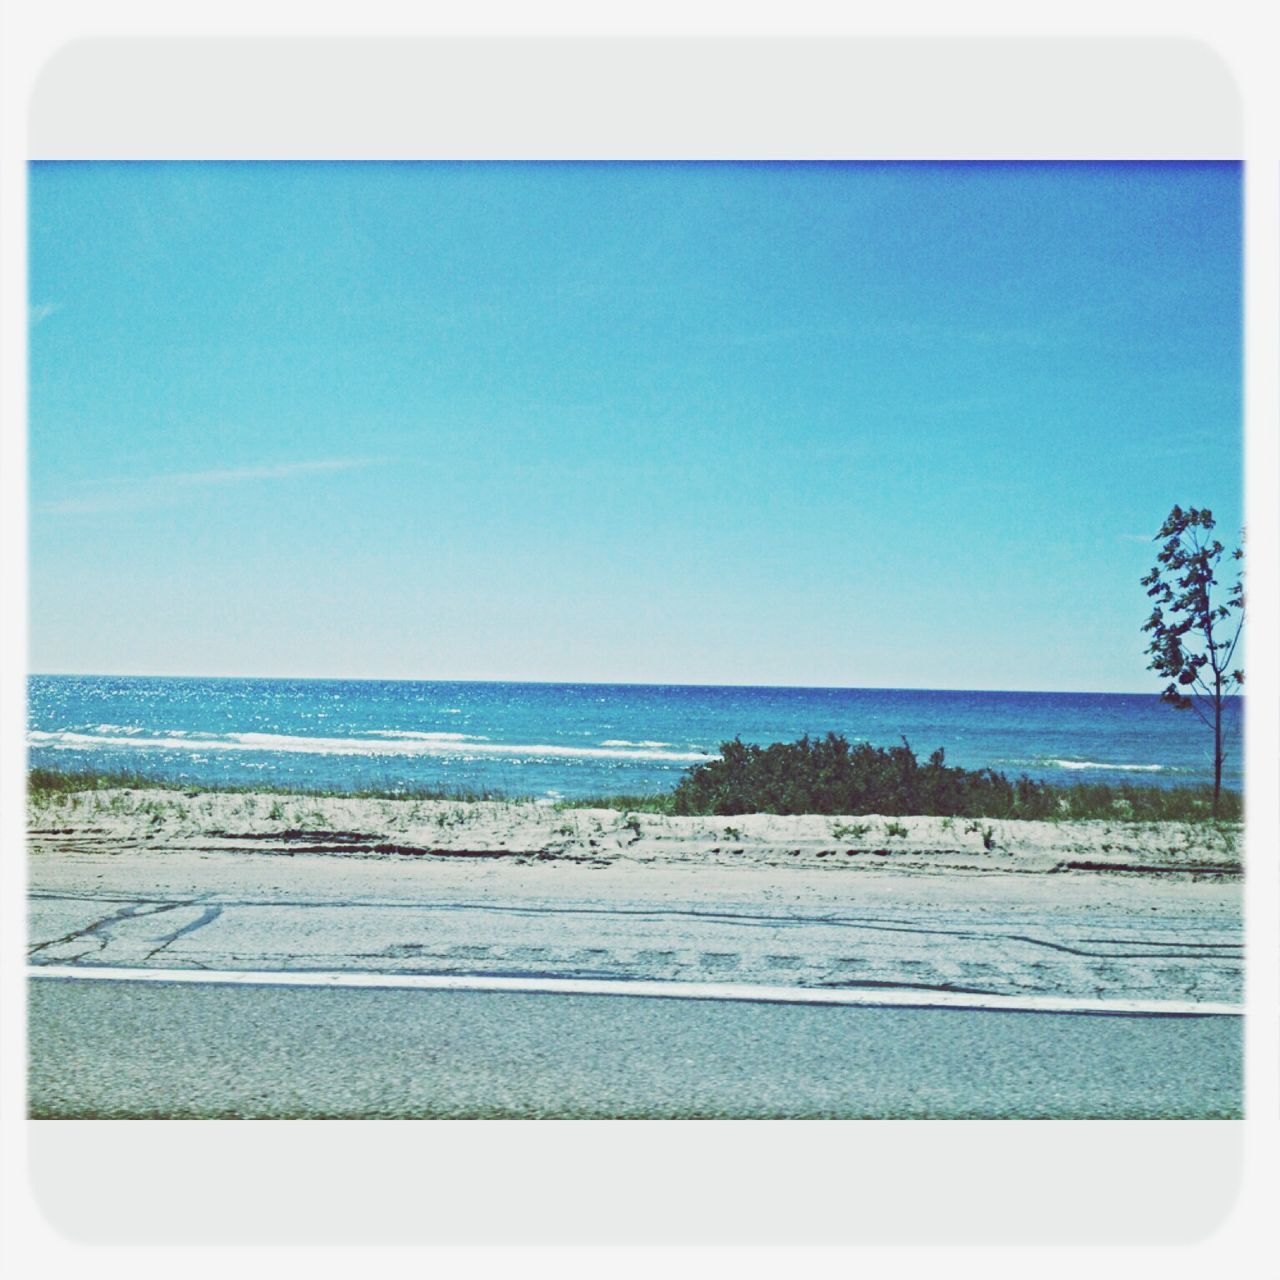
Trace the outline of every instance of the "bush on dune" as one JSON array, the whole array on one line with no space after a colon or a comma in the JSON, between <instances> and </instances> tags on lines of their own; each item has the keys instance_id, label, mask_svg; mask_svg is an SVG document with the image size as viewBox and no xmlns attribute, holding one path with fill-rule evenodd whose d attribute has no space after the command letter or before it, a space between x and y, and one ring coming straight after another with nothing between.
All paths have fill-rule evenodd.
<instances>
[{"instance_id":1,"label":"bush on dune","mask_svg":"<svg viewBox=\"0 0 1280 1280\"><path fill-rule=\"evenodd\" d=\"M849 815L868 814L1031 819L1102 818L1157 821L1202 818L1210 815L1212 799L1209 789L1090 785L1058 787L1023 776L1013 779L991 769L968 770L947 765L941 748L921 763L905 739L900 746L885 748L863 743L851 745L843 735L832 734L762 747L736 739L722 744L719 758L689 769L672 794L672 811L679 814L812 813ZM1232 806L1223 816L1239 818L1239 795Z\"/></svg>"},{"instance_id":2,"label":"bush on dune","mask_svg":"<svg viewBox=\"0 0 1280 1280\"><path fill-rule=\"evenodd\" d=\"M759 746L736 739L721 745L721 757L689 770L674 792L676 813L742 814L747 812L908 815L919 814L970 816L1012 813L1018 795L1006 778L989 770L969 771L947 766L939 749L922 766L907 742L887 749L860 742L852 746L844 736L829 732L824 738L803 737L797 742Z\"/></svg>"}]
</instances>

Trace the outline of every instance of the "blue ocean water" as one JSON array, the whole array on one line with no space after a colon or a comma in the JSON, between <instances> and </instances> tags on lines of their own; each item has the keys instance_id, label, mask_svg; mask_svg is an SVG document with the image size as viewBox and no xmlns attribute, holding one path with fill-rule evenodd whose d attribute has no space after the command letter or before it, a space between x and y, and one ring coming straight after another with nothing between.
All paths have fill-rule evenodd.
<instances>
[{"instance_id":1,"label":"blue ocean water","mask_svg":"<svg viewBox=\"0 0 1280 1280\"><path fill-rule=\"evenodd\" d=\"M1178 712L1145 695L572 684L32 676L29 681L28 742L30 765L67 769L123 769L190 782L264 783L327 788L443 786L566 799L610 793L642 794L670 790L687 768L715 754L726 738L766 743L835 731L885 747L906 738L921 758L941 746L949 763L1054 781L1126 781L1169 786L1212 782L1212 735L1192 712ZM1225 786L1242 787L1241 699L1229 708Z\"/></svg>"}]
</instances>

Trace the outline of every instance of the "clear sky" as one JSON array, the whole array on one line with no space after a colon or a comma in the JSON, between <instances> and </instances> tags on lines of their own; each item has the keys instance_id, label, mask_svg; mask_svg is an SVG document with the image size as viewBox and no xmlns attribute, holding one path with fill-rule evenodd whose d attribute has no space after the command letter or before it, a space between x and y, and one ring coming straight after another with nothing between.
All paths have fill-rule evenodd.
<instances>
[{"instance_id":1,"label":"clear sky","mask_svg":"<svg viewBox=\"0 0 1280 1280\"><path fill-rule=\"evenodd\" d=\"M1150 539L1173 503L1211 507L1232 546L1241 526L1241 169L1235 165L102 164L35 164L31 200L31 670L54 672L505 679L1075 690L1159 690L1142 654Z\"/></svg>"}]
</instances>

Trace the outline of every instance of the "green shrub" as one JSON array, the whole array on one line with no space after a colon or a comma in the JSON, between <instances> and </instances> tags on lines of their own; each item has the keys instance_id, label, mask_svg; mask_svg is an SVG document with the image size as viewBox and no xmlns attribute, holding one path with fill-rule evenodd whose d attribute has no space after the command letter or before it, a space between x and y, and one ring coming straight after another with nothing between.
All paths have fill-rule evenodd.
<instances>
[{"instance_id":1,"label":"green shrub","mask_svg":"<svg viewBox=\"0 0 1280 1280\"><path fill-rule=\"evenodd\" d=\"M721 744L721 758L690 768L672 794L675 813L745 814L749 812L906 815L911 814L961 815L1008 814L1038 797L1037 784L1029 782L1021 790L1002 775L989 770L969 771L944 765L944 752L936 750L922 766L907 742L888 749L861 743L853 746L842 736L830 732L823 738L802 737L798 742L760 746L735 740Z\"/></svg>"},{"instance_id":2,"label":"green shrub","mask_svg":"<svg viewBox=\"0 0 1280 1280\"><path fill-rule=\"evenodd\" d=\"M721 744L720 757L689 769L671 794L672 813L729 816L756 812L894 816L925 815L949 817L1033 819L1100 818L1127 821L1195 820L1211 818L1213 789L1094 784L1059 787L1022 775L1015 779L990 769L969 770L947 765L941 748L921 763L906 740L890 749L863 743L851 745L844 736L829 732L825 737L761 746L736 739ZM1224 793L1220 808L1222 817L1238 821L1243 808L1240 793Z\"/></svg>"},{"instance_id":3,"label":"green shrub","mask_svg":"<svg viewBox=\"0 0 1280 1280\"><path fill-rule=\"evenodd\" d=\"M854 823L850 824L840 823L835 823L832 828L832 837L838 841L843 841L848 838L860 839L871 830L871 823Z\"/></svg>"}]
</instances>

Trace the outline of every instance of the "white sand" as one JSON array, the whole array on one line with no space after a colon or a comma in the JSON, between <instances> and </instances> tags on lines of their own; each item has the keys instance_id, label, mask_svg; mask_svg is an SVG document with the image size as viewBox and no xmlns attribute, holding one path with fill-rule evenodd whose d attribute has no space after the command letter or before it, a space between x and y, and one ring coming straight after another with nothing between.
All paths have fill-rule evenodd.
<instances>
[{"instance_id":1,"label":"white sand","mask_svg":"<svg viewBox=\"0 0 1280 1280\"><path fill-rule=\"evenodd\" d=\"M423 972L521 972L834 985L875 983L1109 998L1237 1000L1240 986L1240 828L1199 824L1058 823L756 815L717 819L559 809L528 803L470 803L156 791L80 793L29 807L32 962L284 968L358 968Z\"/></svg>"},{"instance_id":2,"label":"white sand","mask_svg":"<svg viewBox=\"0 0 1280 1280\"><path fill-rule=\"evenodd\" d=\"M1167 878L1170 873L1236 875L1239 871L1239 825L1081 821L1054 822L756 814L730 818L678 817L597 809L562 809L531 803L386 800L208 792L193 794L160 790L75 793L28 806L32 852L82 850L117 852L129 848L236 852L264 848L374 856L460 857L506 853L512 862L542 854L544 861L586 861L606 866L668 864L841 867L885 866L919 872L952 870L1046 872L1083 862Z\"/></svg>"}]
</instances>

